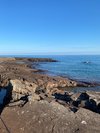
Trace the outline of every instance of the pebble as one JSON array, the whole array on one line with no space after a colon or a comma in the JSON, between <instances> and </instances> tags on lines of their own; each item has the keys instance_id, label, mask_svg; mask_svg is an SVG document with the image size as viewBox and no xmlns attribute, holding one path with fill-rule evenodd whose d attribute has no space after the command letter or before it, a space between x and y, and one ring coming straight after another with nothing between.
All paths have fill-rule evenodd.
<instances>
[{"instance_id":1,"label":"pebble","mask_svg":"<svg viewBox=\"0 0 100 133\"><path fill-rule=\"evenodd\" d=\"M85 124L86 126L87 122L83 120L81 123L81 124Z\"/></svg>"},{"instance_id":2,"label":"pebble","mask_svg":"<svg viewBox=\"0 0 100 133\"><path fill-rule=\"evenodd\" d=\"M24 111L20 112L23 114L24 114Z\"/></svg>"}]
</instances>

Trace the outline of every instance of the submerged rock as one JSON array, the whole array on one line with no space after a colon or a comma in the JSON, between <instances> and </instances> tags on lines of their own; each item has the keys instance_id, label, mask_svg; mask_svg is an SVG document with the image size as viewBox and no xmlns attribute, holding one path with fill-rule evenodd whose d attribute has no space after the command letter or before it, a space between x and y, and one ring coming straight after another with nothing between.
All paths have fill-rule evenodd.
<instances>
[{"instance_id":1,"label":"submerged rock","mask_svg":"<svg viewBox=\"0 0 100 133\"><path fill-rule=\"evenodd\" d=\"M85 62L81 62L84 64L91 64L91 61L83 61Z\"/></svg>"}]
</instances>

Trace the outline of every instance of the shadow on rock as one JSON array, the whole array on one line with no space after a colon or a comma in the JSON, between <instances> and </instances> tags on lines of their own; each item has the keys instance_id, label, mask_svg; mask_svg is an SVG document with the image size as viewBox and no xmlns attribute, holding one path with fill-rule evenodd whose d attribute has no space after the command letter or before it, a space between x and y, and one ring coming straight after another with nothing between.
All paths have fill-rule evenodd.
<instances>
[{"instance_id":1,"label":"shadow on rock","mask_svg":"<svg viewBox=\"0 0 100 133\"><path fill-rule=\"evenodd\" d=\"M57 100L62 100L66 102L71 102L72 100L68 94L66 93L62 94L58 93L56 93L52 95L55 96L56 101Z\"/></svg>"},{"instance_id":2,"label":"shadow on rock","mask_svg":"<svg viewBox=\"0 0 100 133\"><path fill-rule=\"evenodd\" d=\"M1 114L5 106L9 103L10 103L10 101L12 98L12 86L8 87L8 86L4 88L4 89L6 92L5 96L3 97L2 102L0 105L0 114ZM3 89L2 89L2 90L3 90Z\"/></svg>"},{"instance_id":3,"label":"shadow on rock","mask_svg":"<svg viewBox=\"0 0 100 133\"><path fill-rule=\"evenodd\" d=\"M90 97L87 93L83 92L85 93L82 93L76 97L76 101L74 98L74 101L68 93L63 94L57 93L56 93L52 96L55 96L55 99L58 100L58 103L60 99L61 100L65 102L67 103L65 104L68 104L72 112L73 110L74 114L76 111L77 113L77 111L80 107L83 108L90 110L97 113L100 113L100 102L98 105L95 100L90 98ZM60 103L62 104L61 101Z\"/></svg>"},{"instance_id":4,"label":"shadow on rock","mask_svg":"<svg viewBox=\"0 0 100 133\"><path fill-rule=\"evenodd\" d=\"M90 98L90 97L85 91L83 94L82 92L76 101L73 101L74 106L85 108L97 113L100 113L100 111L97 104L95 100Z\"/></svg>"}]
</instances>

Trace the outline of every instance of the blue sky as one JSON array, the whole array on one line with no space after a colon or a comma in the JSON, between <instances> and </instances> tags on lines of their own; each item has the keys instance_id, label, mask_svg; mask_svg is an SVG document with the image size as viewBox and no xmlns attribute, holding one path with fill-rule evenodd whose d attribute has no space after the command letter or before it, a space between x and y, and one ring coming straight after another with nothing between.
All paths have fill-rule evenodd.
<instances>
[{"instance_id":1,"label":"blue sky","mask_svg":"<svg viewBox=\"0 0 100 133\"><path fill-rule=\"evenodd\" d=\"M100 0L0 0L0 54L100 54Z\"/></svg>"}]
</instances>

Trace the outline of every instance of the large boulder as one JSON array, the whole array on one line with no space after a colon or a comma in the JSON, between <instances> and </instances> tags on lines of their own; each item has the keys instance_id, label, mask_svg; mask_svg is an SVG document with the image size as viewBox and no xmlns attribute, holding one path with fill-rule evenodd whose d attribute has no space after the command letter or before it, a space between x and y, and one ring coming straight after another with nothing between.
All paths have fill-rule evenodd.
<instances>
[{"instance_id":1,"label":"large boulder","mask_svg":"<svg viewBox=\"0 0 100 133\"><path fill-rule=\"evenodd\" d=\"M93 99L98 105L100 102L100 92L91 91L87 91L87 93L90 97L90 99Z\"/></svg>"},{"instance_id":2,"label":"large boulder","mask_svg":"<svg viewBox=\"0 0 100 133\"><path fill-rule=\"evenodd\" d=\"M14 80L10 80L10 84L12 87L12 92L13 92L25 95L29 95L35 92L38 86L34 83L31 83L26 81L16 80L18 79Z\"/></svg>"},{"instance_id":3,"label":"large boulder","mask_svg":"<svg viewBox=\"0 0 100 133\"><path fill-rule=\"evenodd\" d=\"M26 81L16 80L18 79L14 80L10 80L10 83L8 89L8 94L11 95L12 101L11 99L12 102L20 100L24 100L28 99L28 96L33 95L35 92L38 86L34 83L31 83Z\"/></svg>"},{"instance_id":4,"label":"large boulder","mask_svg":"<svg viewBox=\"0 0 100 133\"><path fill-rule=\"evenodd\" d=\"M5 108L2 114L1 113L1 117L6 123L7 128L8 126L9 132L16 133L100 133L100 115L98 114L85 109L81 108L75 113L71 112L68 107L65 107L55 102L48 103L47 101L43 100L41 101L36 101L31 103L27 103L23 108L13 107L15 108ZM0 123L0 131L1 133L6 132L6 128L4 128L2 123Z\"/></svg>"}]
</instances>

